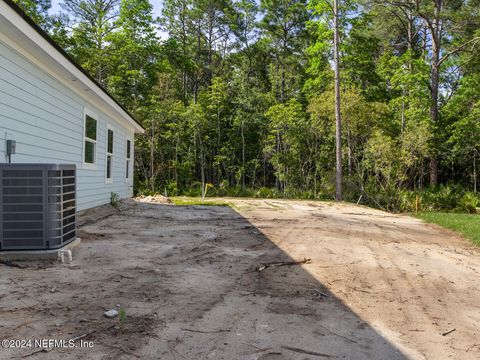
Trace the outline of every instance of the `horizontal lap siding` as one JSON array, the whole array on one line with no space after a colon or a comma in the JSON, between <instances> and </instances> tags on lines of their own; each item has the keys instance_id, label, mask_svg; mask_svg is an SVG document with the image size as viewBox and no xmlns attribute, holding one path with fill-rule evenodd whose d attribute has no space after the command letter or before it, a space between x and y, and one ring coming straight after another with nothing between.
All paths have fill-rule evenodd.
<instances>
[{"instance_id":1,"label":"horizontal lap siding","mask_svg":"<svg viewBox=\"0 0 480 360\"><path fill-rule=\"evenodd\" d=\"M77 165L77 198L79 210L109 203L111 191L122 197L132 196L132 187L125 180L126 141L127 137L133 140L133 133L117 122L110 119L91 104L87 104L78 96L48 74L5 45L0 42L0 162L6 162L5 139L11 139L17 141L17 152L12 157L12 163L73 163ZM98 113L96 169L83 169L83 129L84 105ZM114 128L113 183L105 183L106 143L107 123Z\"/></svg>"}]
</instances>

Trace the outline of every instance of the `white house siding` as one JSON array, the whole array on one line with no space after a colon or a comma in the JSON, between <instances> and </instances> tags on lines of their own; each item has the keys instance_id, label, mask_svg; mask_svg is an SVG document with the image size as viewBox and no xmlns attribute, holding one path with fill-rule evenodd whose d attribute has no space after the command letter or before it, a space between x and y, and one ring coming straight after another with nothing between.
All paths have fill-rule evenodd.
<instances>
[{"instance_id":1,"label":"white house siding","mask_svg":"<svg viewBox=\"0 0 480 360\"><path fill-rule=\"evenodd\" d=\"M134 133L120 122L110 118L96 108L94 104L88 103L61 83L5 44L0 41L0 162L7 162L5 151L5 139L17 140L16 154L12 156L12 163L60 163L77 164L77 209L81 210L108 203L112 191L122 197L132 196L133 150ZM96 169L88 169L83 167L84 115L85 107L97 114L97 130ZM106 145L107 123L114 128L113 182L109 183L105 182L106 162ZM126 151L126 138L131 140L130 182L125 181Z\"/></svg>"}]
</instances>

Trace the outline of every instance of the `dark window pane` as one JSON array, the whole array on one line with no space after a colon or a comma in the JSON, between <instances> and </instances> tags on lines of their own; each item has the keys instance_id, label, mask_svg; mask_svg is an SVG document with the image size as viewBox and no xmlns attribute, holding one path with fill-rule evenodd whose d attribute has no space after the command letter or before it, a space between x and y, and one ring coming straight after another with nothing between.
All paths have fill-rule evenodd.
<instances>
[{"instance_id":1,"label":"dark window pane","mask_svg":"<svg viewBox=\"0 0 480 360\"><path fill-rule=\"evenodd\" d=\"M128 159L126 162L126 179L130 178L129 177L129 172L130 162Z\"/></svg>"},{"instance_id":2,"label":"dark window pane","mask_svg":"<svg viewBox=\"0 0 480 360\"><path fill-rule=\"evenodd\" d=\"M106 171L107 171L106 177L107 179L111 179L111 174L112 170L111 172L112 162L112 158L111 156L107 156L107 167Z\"/></svg>"},{"instance_id":3,"label":"dark window pane","mask_svg":"<svg viewBox=\"0 0 480 360\"><path fill-rule=\"evenodd\" d=\"M108 129L108 139L107 152L109 153L113 153L113 130Z\"/></svg>"},{"instance_id":4,"label":"dark window pane","mask_svg":"<svg viewBox=\"0 0 480 360\"><path fill-rule=\"evenodd\" d=\"M127 140L127 158L130 159L131 149L131 144L130 140Z\"/></svg>"},{"instance_id":5,"label":"dark window pane","mask_svg":"<svg viewBox=\"0 0 480 360\"><path fill-rule=\"evenodd\" d=\"M94 143L87 141L85 141L85 163L93 164L95 163L94 159L95 151L95 147Z\"/></svg>"},{"instance_id":6,"label":"dark window pane","mask_svg":"<svg viewBox=\"0 0 480 360\"><path fill-rule=\"evenodd\" d=\"M97 121L89 116L87 114L85 124L85 136L93 140L97 140L97 134L96 136L97 130Z\"/></svg>"}]
</instances>

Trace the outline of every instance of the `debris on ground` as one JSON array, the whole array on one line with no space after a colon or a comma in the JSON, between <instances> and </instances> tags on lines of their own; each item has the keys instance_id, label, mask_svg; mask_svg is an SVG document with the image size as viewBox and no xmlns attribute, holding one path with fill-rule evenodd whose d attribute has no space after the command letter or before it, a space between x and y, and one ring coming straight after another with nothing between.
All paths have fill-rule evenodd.
<instances>
[{"instance_id":1,"label":"debris on ground","mask_svg":"<svg viewBox=\"0 0 480 360\"><path fill-rule=\"evenodd\" d=\"M112 309L107 311L103 314L108 318L113 318L117 316L118 316L118 311L114 309Z\"/></svg>"},{"instance_id":2,"label":"debris on ground","mask_svg":"<svg viewBox=\"0 0 480 360\"><path fill-rule=\"evenodd\" d=\"M446 336L455 331L456 331L456 328L452 328L452 329L442 333L442 336Z\"/></svg>"},{"instance_id":3,"label":"debris on ground","mask_svg":"<svg viewBox=\"0 0 480 360\"><path fill-rule=\"evenodd\" d=\"M141 195L133 199L136 201L145 203L164 204L172 204L172 202L169 198L159 194L155 195L151 195L147 196Z\"/></svg>"},{"instance_id":4,"label":"debris on ground","mask_svg":"<svg viewBox=\"0 0 480 360\"><path fill-rule=\"evenodd\" d=\"M42 348L38 350L36 350L27 354L23 356L22 357L22 358L26 358L43 352L46 353L50 352L52 350L49 348Z\"/></svg>"},{"instance_id":5,"label":"debris on ground","mask_svg":"<svg viewBox=\"0 0 480 360\"><path fill-rule=\"evenodd\" d=\"M312 295L316 297L329 297L329 295L317 289L312 289Z\"/></svg>"},{"instance_id":6,"label":"debris on ground","mask_svg":"<svg viewBox=\"0 0 480 360\"><path fill-rule=\"evenodd\" d=\"M181 330L189 332L203 333L206 334L216 333L229 332L231 331L231 329L227 329L209 330L202 330L186 328L182 328Z\"/></svg>"},{"instance_id":7,"label":"debris on ground","mask_svg":"<svg viewBox=\"0 0 480 360\"><path fill-rule=\"evenodd\" d=\"M69 340L73 342L74 342L82 339L88 337L86 336L92 335L95 331L93 330L89 332L78 336L71 339Z\"/></svg>"},{"instance_id":8,"label":"debris on ground","mask_svg":"<svg viewBox=\"0 0 480 360\"><path fill-rule=\"evenodd\" d=\"M273 267L289 266L305 264L309 264L311 261L311 259L303 258L305 259L300 261L280 262L274 262L262 264L262 265L256 268L256 271L260 272L268 268Z\"/></svg>"},{"instance_id":9,"label":"debris on ground","mask_svg":"<svg viewBox=\"0 0 480 360\"><path fill-rule=\"evenodd\" d=\"M333 358L334 356L327 354L317 352L308 350L305 350L300 348L288 346L281 346L282 349L289 350L298 353L303 354L316 356L318 357Z\"/></svg>"},{"instance_id":10,"label":"debris on ground","mask_svg":"<svg viewBox=\"0 0 480 360\"><path fill-rule=\"evenodd\" d=\"M14 267L22 269L25 269L29 267L27 265L19 264L19 263L8 260L0 260L0 264L2 264L10 267Z\"/></svg>"}]
</instances>

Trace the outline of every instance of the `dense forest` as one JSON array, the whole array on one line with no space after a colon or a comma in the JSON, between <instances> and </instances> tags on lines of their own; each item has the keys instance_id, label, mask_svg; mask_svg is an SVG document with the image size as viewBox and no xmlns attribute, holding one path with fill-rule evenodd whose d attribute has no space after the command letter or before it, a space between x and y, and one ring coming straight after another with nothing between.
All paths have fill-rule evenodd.
<instances>
[{"instance_id":1,"label":"dense forest","mask_svg":"<svg viewBox=\"0 0 480 360\"><path fill-rule=\"evenodd\" d=\"M391 210L410 210L421 202L448 209L462 207L467 210L480 206L477 188L480 151L480 0L337 0L338 13L330 0L163 0L161 14L155 14L149 0L60 0L60 11L52 13L50 0L17 0L23 9L130 111L145 126L146 134L136 139L136 191L194 195L217 195L333 199L335 194L336 134L334 63L339 65L343 199ZM338 59L334 58L333 45L334 13L338 21Z\"/></svg>"}]
</instances>

